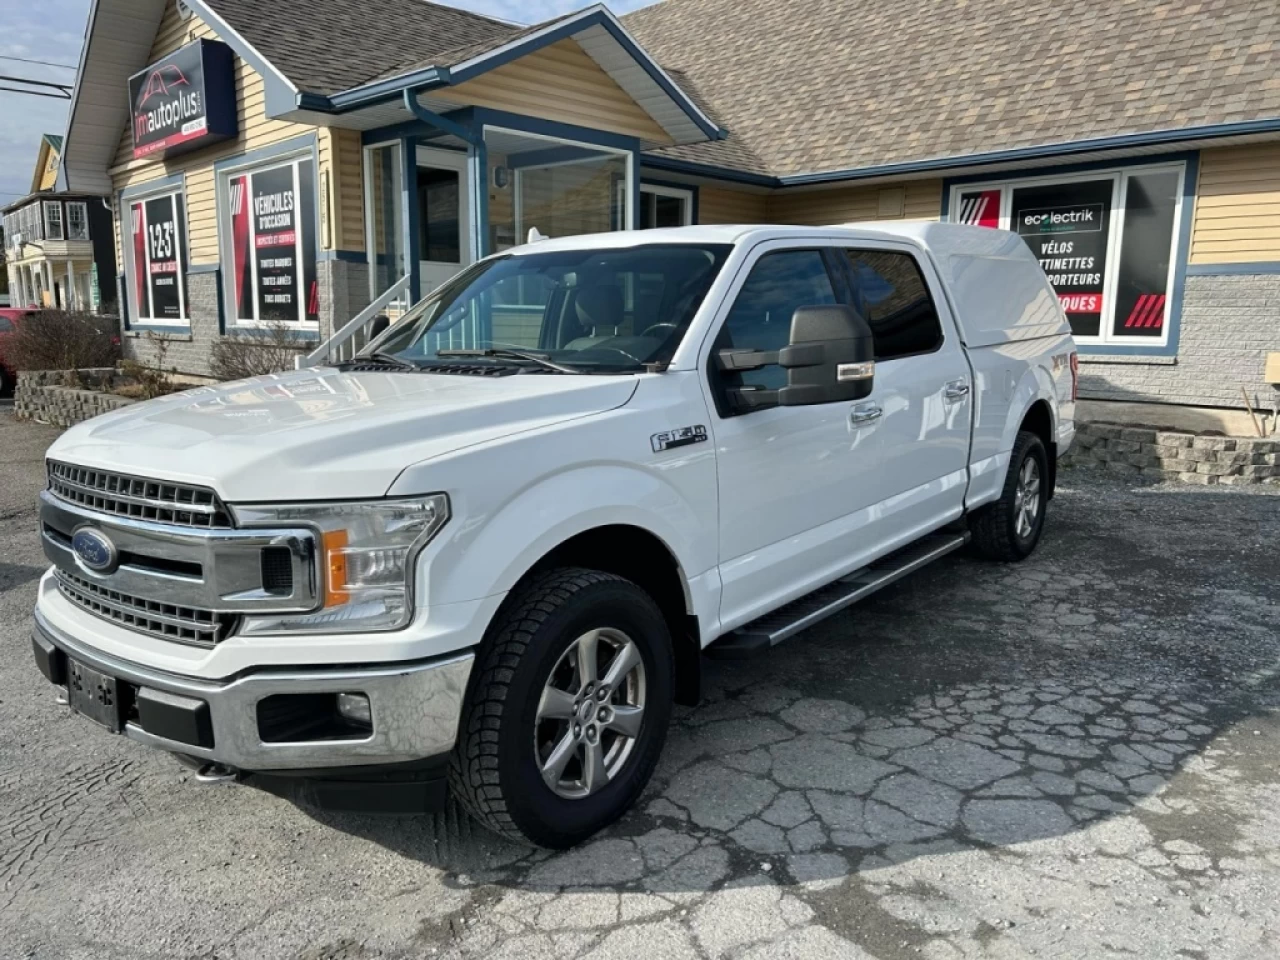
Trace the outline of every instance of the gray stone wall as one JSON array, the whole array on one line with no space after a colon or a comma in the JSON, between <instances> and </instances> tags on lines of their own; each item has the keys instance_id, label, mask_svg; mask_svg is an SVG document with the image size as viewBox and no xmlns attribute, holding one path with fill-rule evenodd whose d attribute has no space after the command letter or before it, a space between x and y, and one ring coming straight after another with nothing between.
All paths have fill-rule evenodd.
<instances>
[{"instance_id":1,"label":"gray stone wall","mask_svg":"<svg viewBox=\"0 0 1280 960\"><path fill-rule=\"evenodd\" d=\"M1251 403L1270 408L1276 399L1273 388L1262 381L1266 353L1280 350L1280 275L1187 276L1177 357L1173 358L1114 358L1114 362L1098 362L1082 356L1080 396L1089 399L1171 403L1204 406L1244 408L1241 387L1248 391Z\"/></svg>"},{"instance_id":2,"label":"gray stone wall","mask_svg":"<svg viewBox=\"0 0 1280 960\"><path fill-rule=\"evenodd\" d=\"M19 373L15 390L14 405L15 417L65 427L81 422L103 413L133 404L136 400L102 392L102 388L110 384L116 372L113 367L79 371L27 371ZM85 386L67 386L73 380Z\"/></svg>"},{"instance_id":3,"label":"gray stone wall","mask_svg":"<svg viewBox=\"0 0 1280 960\"><path fill-rule=\"evenodd\" d=\"M132 331L125 337L123 351L127 358L150 364L156 363L159 338L167 344L163 366L181 373L202 376L211 375L210 362L212 346L220 338L218 274L211 272L188 273L187 286L191 323L190 333L146 335L145 331ZM324 260L317 264L317 277L320 299L320 338L299 341L299 350L311 350L359 312L368 302L368 265L338 260Z\"/></svg>"},{"instance_id":4,"label":"gray stone wall","mask_svg":"<svg viewBox=\"0 0 1280 960\"><path fill-rule=\"evenodd\" d=\"M1098 422L1078 422L1075 443L1063 460L1063 465L1094 467L1125 475L1140 475L1203 485L1249 485L1263 483L1280 486L1280 439L1205 436Z\"/></svg>"}]
</instances>

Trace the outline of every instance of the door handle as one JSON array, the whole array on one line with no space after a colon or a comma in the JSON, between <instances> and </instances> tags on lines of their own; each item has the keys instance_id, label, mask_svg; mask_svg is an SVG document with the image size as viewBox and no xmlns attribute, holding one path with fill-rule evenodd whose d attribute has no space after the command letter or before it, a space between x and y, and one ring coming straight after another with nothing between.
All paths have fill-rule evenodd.
<instances>
[{"instance_id":1,"label":"door handle","mask_svg":"<svg viewBox=\"0 0 1280 960\"><path fill-rule=\"evenodd\" d=\"M878 403L871 403L859 404L853 407L849 417L851 425L858 426L869 424L879 419L883 414L883 409Z\"/></svg>"},{"instance_id":2,"label":"door handle","mask_svg":"<svg viewBox=\"0 0 1280 960\"><path fill-rule=\"evenodd\" d=\"M961 401L969 395L970 389L968 382L962 379L949 381L944 388L944 397L945 401L953 403Z\"/></svg>"}]
</instances>

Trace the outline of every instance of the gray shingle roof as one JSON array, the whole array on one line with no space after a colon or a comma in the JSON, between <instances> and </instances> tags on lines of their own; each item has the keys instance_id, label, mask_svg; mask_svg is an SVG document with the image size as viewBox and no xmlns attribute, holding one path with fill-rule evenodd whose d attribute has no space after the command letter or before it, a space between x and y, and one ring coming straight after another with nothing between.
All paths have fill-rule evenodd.
<instances>
[{"instance_id":1,"label":"gray shingle roof","mask_svg":"<svg viewBox=\"0 0 1280 960\"><path fill-rule=\"evenodd\" d=\"M1175 128L1280 117L1280 4L1272 0L896 0L666 0L623 17L624 25L664 67L680 72L730 131L729 140L666 148L655 153L778 176L844 169Z\"/></svg>"},{"instance_id":2,"label":"gray shingle roof","mask_svg":"<svg viewBox=\"0 0 1280 960\"><path fill-rule=\"evenodd\" d=\"M409 69L395 67L422 61L431 64L436 57L471 45L500 44L523 29L462 10L420 0L378 0L374 3L297 0L208 0L211 7L266 59L303 91L330 95L376 77L401 73Z\"/></svg>"}]
</instances>

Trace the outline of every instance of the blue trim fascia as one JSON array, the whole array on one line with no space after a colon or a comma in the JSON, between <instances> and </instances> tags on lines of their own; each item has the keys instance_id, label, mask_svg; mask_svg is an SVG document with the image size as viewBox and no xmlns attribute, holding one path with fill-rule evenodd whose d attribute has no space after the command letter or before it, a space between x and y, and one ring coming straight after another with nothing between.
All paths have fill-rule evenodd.
<instances>
[{"instance_id":1,"label":"blue trim fascia","mask_svg":"<svg viewBox=\"0 0 1280 960\"><path fill-rule=\"evenodd\" d=\"M1018 162L1102 151L1165 145L1172 147L1188 141L1280 132L1280 118L1266 120L1182 128L1066 142L968 155L951 156L866 167L778 177L781 186L789 186L939 171L947 169ZM991 179L989 175L978 175L980 179Z\"/></svg>"},{"instance_id":2,"label":"blue trim fascia","mask_svg":"<svg viewBox=\"0 0 1280 960\"><path fill-rule=\"evenodd\" d=\"M169 324L147 323L132 323L125 328L128 333L144 333L148 332L182 334L188 334L192 333L190 324Z\"/></svg>"},{"instance_id":3,"label":"blue trim fascia","mask_svg":"<svg viewBox=\"0 0 1280 960\"><path fill-rule=\"evenodd\" d=\"M468 175L469 190L468 215L471 219L471 257L473 262L484 258L487 254L489 237L488 192L488 169L487 148L482 136L470 145L468 153Z\"/></svg>"},{"instance_id":4,"label":"blue trim fascia","mask_svg":"<svg viewBox=\"0 0 1280 960\"><path fill-rule=\"evenodd\" d=\"M127 295L127 291L125 275L123 272L116 275L117 301L122 327L126 333L130 328L129 309Z\"/></svg>"},{"instance_id":5,"label":"blue trim fascia","mask_svg":"<svg viewBox=\"0 0 1280 960\"><path fill-rule=\"evenodd\" d=\"M255 165L280 158L290 154L300 153L308 149L316 150L318 140L316 132L311 132L260 148L216 161L213 166L216 175L235 167Z\"/></svg>"},{"instance_id":6,"label":"blue trim fascia","mask_svg":"<svg viewBox=\"0 0 1280 960\"><path fill-rule=\"evenodd\" d=\"M683 160L644 153L641 158L643 165L647 167L711 179L777 189L783 185L781 179L772 175L758 174L726 167Z\"/></svg>"},{"instance_id":7,"label":"blue trim fascia","mask_svg":"<svg viewBox=\"0 0 1280 960\"><path fill-rule=\"evenodd\" d=\"M1219 276L1280 275L1280 261L1259 261L1255 262L1242 262L1190 264L1187 269L1188 276Z\"/></svg>"},{"instance_id":8,"label":"blue trim fascia","mask_svg":"<svg viewBox=\"0 0 1280 960\"><path fill-rule=\"evenodd\" d=\"M213 273L217 273L220 269L220 264L216 263L209 263L207 264L189 264L186 272L188 276L195 275L201 275Z\"/></svg>"},{"instance_id":9,"label":"blue trim fascia","mask_svg":"<svg viewBox=\"0 0 1280 960\"><path fill-rule=\"evenodd\" d=\"M403 102L407 110L422 123L470 143L474 143L477 135L474 129L468 125L458 122L450 116L438 114L423 107L417 99L418 90L411 88L403 91Z\"/></svg>"},{"instance_id":10,"label":"blue trim fascia","mask_svg":"<svg viewBox=\"0 0 1280 960\"><path fill-rule=\"evenodd\" d=\"M639 177L641 185L649 185L687 191L691 193L691 224L695 225L699 224L699 185L679 182L662 180L649 177Z\"/></svg>"},{"instance_id":11,"label":"blue trim fascia","mask_svg":"<svg viewBox=\"0 0 1280 960\"><path fill-rule=\"evenodd\" d=\"M338 113L400 100L406 91L437 89L451 84L450 72L447 68L429 67L411 73L343 91L324 97L312 93L299 97L299 107L323 112Z\"/></svg>"},{"instance_id":12,"label":"blue trim fascia","mask_svg":"<svg viewBox=\"0 0 1280 960\"><path fill-rule=\"evenodd\" d=\"M362 147L397 140L407 135L416 136L423 144L433 139L448 136L444 131L434 128L419 119L414 119L369 130L363 131L361 135ZM456 121L461 111L453 111L442 116ZM437 149L452 149L452 147L445 145L437 145Z\"/></svg>"},{"instance_id":13,"label":"blue trim fascia","mask_svg":"<svg viewBox=\"0 0 1280 960\"><path fill-rule=\"evenodd\" d=\"M1145 166L1163 163L1184 162L1190 164L1198 162L1199 153L1195 151L1174 152L1099 160L1069 164L1022 168L1016 170L971 174L943 179L943 191L942 216L944 220L949 211L950 194L953 187L976 183L985 183L995 180L1008 181L1045 176L1068 175L1136 166ZM1190 180L1195 168L1188 166L1188 180Z\"/></svg>"},{"instance_id":14,"label":"blue trim fascia","mask_svg":"<svg viewBox=\"0 0 1280 960\"><path fill-rule=\"evenodd\" d=\"M122 189L119 193L119 200L123 203L140 196L185 189L185 173L177 173L165 177L150 180ZM184 201L184 212L186 206Z\"/></svg>"},{"instance_id":15,"label":"blue trim fascia","mask_svg":"<svg viewBox=\"0 0 1280 960\"><path fill-rule=\"evenodd\" d=\"M213 271L214 275L217 318L218 327L220 334L225 332L226 324L226 309L221 269L220 264L215 266Z\"/></svg>"},{"instance_id":16,"label":"blue trim fascia","mask_svg":"<svg viewBox=\"0 0 1280 960\"><path fill-rule=\"evenodd\" d=\"M468 114L471 126L479 132L486 125L606 147L623 151L638 151L640 147L640 138L615 133L488 108L476 107L456 112Z\"/></svg>"},{"instance_id":17,"label":"blue trim fascia","mask_svg":"<svg viewBox=\"0 0 1280 960\"><path fill-rule=\"evenodd\" d=\"M320 251L317 261L336 261L360 264L368 264L367 254L363 251L335 249Z\"/></svg>"}]
</instances>

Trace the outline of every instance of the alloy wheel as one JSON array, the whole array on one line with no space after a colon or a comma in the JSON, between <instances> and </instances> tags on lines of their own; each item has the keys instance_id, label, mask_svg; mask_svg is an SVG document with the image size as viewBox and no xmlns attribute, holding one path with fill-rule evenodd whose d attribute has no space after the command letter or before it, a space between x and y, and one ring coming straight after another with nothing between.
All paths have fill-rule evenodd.
<instances>
[{"instance_id":1,"label":"alloy wheel","mask_svg":"<svg viewBox=\"0 0 1280 960\"><path fill-rule=\"evenodd\" d=\"M1040 509L1040 470L1037 460L1031 456L1027 456L1020 470L1015 491L1014 506L1015 532L1019 538L1025 540L1033 533Z\"/></svg>"},{"instance_id":2,"label":"alloy wheel","mask_svg":"<svg viewBox=\"0 0 1280 960\"><path fill-rule=\"evenodd\" d=\"M534 757L546 785L564 799L581 799L597 793L620 774L632 754L642 728L646 699L646 673L638 645L619 629L604 628L588 631L571 642L553 667L540 695L534 727Z\"/></svg>"}]
</instances>

